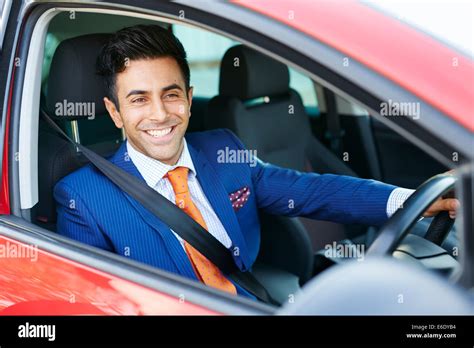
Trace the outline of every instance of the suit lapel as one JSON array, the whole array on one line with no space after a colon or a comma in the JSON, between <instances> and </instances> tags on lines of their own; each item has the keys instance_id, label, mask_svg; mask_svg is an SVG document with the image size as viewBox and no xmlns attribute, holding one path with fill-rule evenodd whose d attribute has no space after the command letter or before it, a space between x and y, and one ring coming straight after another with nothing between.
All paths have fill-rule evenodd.
<instances>
[{"instance_id":1,"label":"suit lapel","mask_svg":"<svg viewBox=\"0 0 474 348\"><path fill-rule=\"evenodd\" d=\"M232 241L232 254L237 265L242 270L246 270L251 266L247 246L242 234L237 218L229 199L229 195L218 175L201 150L196 150L188 141L188 148L197 173L197 177L202 189L229 236Z\"/></svg>"},{"instance_id":2,"label":"suit lapel","mask_svg":"<svg viewBox=\"0 0 474 348\"><path fill-rule=\"evenodd\" d=\"M182 276L186 276L193 279L197 279L187 256L180 243L169 227L150 212L134 199L124 192L122 190L122 193L146 223L158 233L164 242L172 260ZM119 149L111 159L110 161L130 174L131 174L138 178L146 185L146 183L142 176L128 155L127 151L126 142L124 142Z\"/></svg>"}]
</instances>

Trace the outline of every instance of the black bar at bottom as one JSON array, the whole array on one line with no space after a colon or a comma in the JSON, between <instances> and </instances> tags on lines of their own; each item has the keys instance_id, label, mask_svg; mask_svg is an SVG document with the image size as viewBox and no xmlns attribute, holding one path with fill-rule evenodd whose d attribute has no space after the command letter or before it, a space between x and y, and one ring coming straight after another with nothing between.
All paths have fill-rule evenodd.
<instances>
[{"instance_id":1,"label":"black bar at bottom","mask_svg":"<svg viewBox=\"0 0 474 348\"><path fill-rule=\"evenodd\" d=\"M79 317L0 317L0 348L7 348L16 345L23 346L49 346L69 344L129 344L134 347L146 344L217 344L221 345L234 344L285 344L291 346L298 344L404 344L433 346L439 344L451 346L462 345L472 347L474 342L474 321L472 316L431 316L352 316L348 317L334 316L310 316L292 317L288 316L270 317L253 316L213 317L101 317L97 316Z\"/></svg>"}]
</instances>

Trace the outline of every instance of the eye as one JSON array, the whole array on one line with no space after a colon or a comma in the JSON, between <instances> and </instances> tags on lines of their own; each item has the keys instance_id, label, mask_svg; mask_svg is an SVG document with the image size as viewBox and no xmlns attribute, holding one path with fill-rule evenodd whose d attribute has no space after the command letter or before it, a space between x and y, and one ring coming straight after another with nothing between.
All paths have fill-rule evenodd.
<instances>
[{"instance_id":1,"label":"eye","mask_svg":"<svg viewBox=\"0 0 474 348\"><path fill-rule=\"evenodd\" d=\"M139 97L134 99L133 98L132 103L138 104L136 103L141 103L145 102L145 98L141 97Z\"/></svg>"},{"instance_id":2,"label":"eye","mask_svg":"<svg viewBox=\"0 0 474 348\"><path fill-rule=\"evenodd\" d=\"M174 93L168 93L170 94L166 94L165 97L167 99L174 99L179 97L178 94Z\"/></svg>"}]
</instances>

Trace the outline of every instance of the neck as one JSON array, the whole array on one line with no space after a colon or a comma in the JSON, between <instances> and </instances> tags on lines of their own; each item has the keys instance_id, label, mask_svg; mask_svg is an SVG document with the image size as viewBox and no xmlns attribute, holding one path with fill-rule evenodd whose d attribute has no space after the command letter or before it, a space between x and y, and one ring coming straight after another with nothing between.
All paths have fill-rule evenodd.
<instances>
[{"instance_id":1,"label":"neck","mask_svg":"<svg viewBox=\"0 0 474 348\"><path fill-rule=\"evenodd\" d=\"M183 151L184 147L184 142L182 139L181 142L179 149L173 158L172 158L168 160L158 160L161 162L170 166L171 166L175 165L178 161Z\"/></svg>"}]
</instances>

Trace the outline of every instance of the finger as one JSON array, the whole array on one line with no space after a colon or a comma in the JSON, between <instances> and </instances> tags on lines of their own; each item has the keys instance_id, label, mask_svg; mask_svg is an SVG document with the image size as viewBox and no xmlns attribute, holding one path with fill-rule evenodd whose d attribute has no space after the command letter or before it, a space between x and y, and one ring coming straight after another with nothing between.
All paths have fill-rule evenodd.
<instances>
[{"instance_id":1,"label":"finger","mask_svg":"<svg viewBox=\"0 0 474 348\"><path fill-rule=\"evenodd\" d=\"M453 199L449 199L451 207L451 209L449 210L455 211L460 208L460 203L458 199L457 199L451 198Z\"/></svg>"},{"instance_id":2,"label":"finger","mask_svg":"<svg viewBox=\"0 0 474 348\"><path fill-rule=\"evenodd\" d=\"M451 198L448 198L444 199L439 199L434 203L430 206L430 208L422 215L426 217L431 217L438 214L439 212L444 211L454 212L459 208L460 204L458 200L459 199Z\"/></svg>"},{"instance_id":3,"label":"finger","mask_svg":"<svg viewBox=\"0 0 474 348\"><path fill-rule=\"evenodd\" d=\"M449 199L443 199L437 202L437 210L442 211L455 211L459 206L459 202L457 199L451 198L447 198Z\"/></svg>"}]
</instances>

